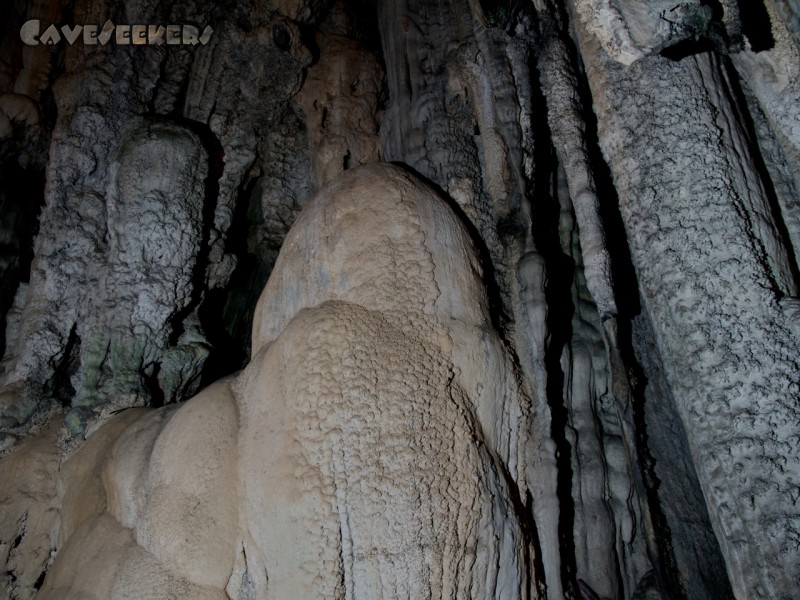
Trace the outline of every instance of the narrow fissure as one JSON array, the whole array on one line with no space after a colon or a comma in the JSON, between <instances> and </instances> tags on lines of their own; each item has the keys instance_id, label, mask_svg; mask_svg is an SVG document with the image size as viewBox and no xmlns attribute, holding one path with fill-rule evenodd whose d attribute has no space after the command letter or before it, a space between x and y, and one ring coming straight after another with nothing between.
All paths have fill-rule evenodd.
<instances>
[{"instance_id":1,"label":"narrow fissure","mask_svg":"<svg viewBox=\"0 0 800 600\"><path fill-rule=\"evenodd\" d=\"M47 387L51 397L60 403L62 407L70 407L76 392L70 379L77 371L80 364L80 350L81 340L77 333L77 324L73 324L68 335L63 351L54 362L53 376Z\"/></svg>"}]
</instances>

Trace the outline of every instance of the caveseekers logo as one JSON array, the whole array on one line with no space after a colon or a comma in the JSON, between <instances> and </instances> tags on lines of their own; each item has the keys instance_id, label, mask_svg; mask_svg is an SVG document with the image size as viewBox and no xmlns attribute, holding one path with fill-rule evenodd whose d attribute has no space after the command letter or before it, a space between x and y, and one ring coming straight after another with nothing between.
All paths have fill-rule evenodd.
<instances>
[{"instance_id":1,"label":"caveseekers logo","mask_svg":"<svg viewBox=\"0 0 800 600\"><path fill-rule=\"evenodd\" d=\"M57 26L52 24L42 32L40 20L28 20L20 29L21 40L28 46L49 45L57 45L63 40L72 45L80 39L84 45L106 45L112 40L118 45L206 45L210 40L213 30L210 26L206 26L201 33L198 28L191 25L115 25L110 19L100 28L96 25Z\"/></svg>"}]
</instances>

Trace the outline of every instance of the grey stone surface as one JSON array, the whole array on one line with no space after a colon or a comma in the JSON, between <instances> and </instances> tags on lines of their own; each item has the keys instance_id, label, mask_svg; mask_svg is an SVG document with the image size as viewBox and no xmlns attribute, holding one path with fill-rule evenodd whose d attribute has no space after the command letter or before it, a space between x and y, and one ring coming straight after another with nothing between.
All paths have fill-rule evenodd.
<instances>
[{"instance_id":1,"label":"grey stone surface","mask_svg":"<svg viewBox=\"0 0 800 600\"><path fill-rule=\"evenodd\" d=\"M297 552L268 576L275 586L334 597L425 596L575 598L795 598L798 594L798 376L800 211L800 54L797 1L469 0L273 0L265 2L77 2L13 1L0 28L0 321L4 338L0 386L0 472L20 474L19 483L0 488L0 590L10 597L89 593L91 560L75 565L73 556L109 553L115 564L97 584L100 595L119 594L147 581L183 597L258 597L266 583L260 567L278 560L272 535ZM22 47L17 30L26 19L194 24L215 30L208 45L157 47ZM441 220L436 210L410 215L405 203L368 202L347 170L382 160L399 166L361 169L375 198L435 191L456 215ZM479 539L483 549L508 539L495 568L467 541L460 552L424 533L431 522L462 541L466 525L504 533ZM374 565L367 556L392 556L391 546L424 547L427 539L452 579L432 577L415 554ZM223 380L176 412L171 405L140 419L139 407L178 403L245 366L251 394ZM361 192L327 213L309 199L329 182L343 199L351 184ZM410 493L439 470L453 471L454 490ZM413 453L395 452L399 478L380 475L382 448L398 448L400 439ZM179 472L167 457L193 454L207 457L209 470ZM245 489L210 472L236 454ZM289 443L265 416L267 404L298 434ZM191 530L197 543L185 547L162 534L173 526ZM207 448L180 432L189 425L217 440ZM258 494L274 498L277 513L258 517ZM387 401L369 428L372 391ZM245 450L272 456L267 472L255 458L240 462ZM272 481L291 489L296 508L272 488ZM354 510L350 525L333 518L342 505ZM234 517L219 506L250 498ZM34 473L61 480L56 493ZM108 452L102 484L92 474ZM352 364L334 360L348 351L362 358ZM377 209L400 225L384 230ZM413 512L420 503L453 509ZM164 523L158 506L168 506L174 522ZM474 512L465 509L460 496L475 497ZM203 511L219 512L220 522L211 525ZM319 391L351 385L346 395ZM464 392L447 402L442 388Z\"/></svg>"},{"instance_id":2,"label":"grey stone surface","mask_svg":"<svg viewBox=\"0 0 800 600\"><path fill-rule=\"evenodd\" d=\"M612 170L646 309L651 316L664 367L684 425L713 526L737 597L791 598L800 584L796 574L798 517L795 500L797 469L797 339L778 300L796 294L790 255L776 223L780 216L774 213L758 173L730 91L729 72L720 60L705 52L677 62L658 57L645 60L626 70L612 64L587 34L582 41L595 101L605 116L600 132L601 143ZM659 91L646 102L643 89ZM675 168L665 169L664 162L672 160ZM681 148L679 159L671 152ZM636 135L645 128L650 135Z\"/></svg>"}]
</instances>

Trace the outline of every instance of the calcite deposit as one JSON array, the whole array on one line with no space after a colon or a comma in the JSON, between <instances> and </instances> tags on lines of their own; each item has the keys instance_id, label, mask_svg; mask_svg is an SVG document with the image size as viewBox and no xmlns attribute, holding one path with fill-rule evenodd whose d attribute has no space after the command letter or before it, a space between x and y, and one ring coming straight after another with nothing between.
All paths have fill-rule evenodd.
<instances>
[{"instance_id":1,"label":"calcite deposit","mask_svg":"<svg viewBox=\"0 0 800 600\"><path fill-rule=\"evenodd\" d=\"M791 599L800 597L800 6L796 0L307 0L152 2L11 0L0 18L0 594L9 598L294 598ZM93 24L172 26L209 35L195 44L25 43L28 22L65 34Z\"/></svg>"},{"instance_id":2,"label":"calcite deposit","mask_svg":"<svg viewBox=\"0 0 800 600\"><path fill-rule=\"evenodd\" d=\"M180 407L123 411L88 437L85 445L60 466L55 456L52 427L7 458L7 469L50 471L37 482L19 481L3 495L6 502L25 489L43 512L9 517L5 530L23 524L26 543L12 550L14 563L47 564L49 539L40 530L58 531L59 549L37 598L145 598L164 595L185 598L257 598L376 597L519 598L528 590L535 555L525 535L513 462L527 441L509 425L518 423L528 404L515 382L509 354L491 328L479 259L464 226L435 192L396 166L374 165L346 173L310 201L289 235L256 312L253 353L248 367L239 376L216 383Z\"/></svg>"}]
</instances>

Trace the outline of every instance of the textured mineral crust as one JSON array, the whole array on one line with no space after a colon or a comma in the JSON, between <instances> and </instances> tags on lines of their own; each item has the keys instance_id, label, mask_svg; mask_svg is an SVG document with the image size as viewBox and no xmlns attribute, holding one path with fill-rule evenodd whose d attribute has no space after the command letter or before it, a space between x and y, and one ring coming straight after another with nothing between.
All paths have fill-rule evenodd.
<instances>
[{"instance_id":1,"label":"textured mineral crust","mask_svg":"<svg viewBox=\"0 0 800 600\"><path fill-rule=\"evenodd\" d=\"M797 0L306 0L228 1L9 0L0 28L0 598L540 598L550 600L793 600L800 595L800 5ZM167 25L205 36L196 44L25 44L26 22L62 32L89 24Z\"/></svg>"},{"instance_id":2,"label":"textured mineral crust","mask_svg":"<svg viewBox=\"0 0 800 600\"><path fill-rule=\"evenodd\" d=\"M508 452L523 442L504 427L502 413L519 414L525 401L515 383L508 354L491 327L479 260L464 226L434 191L400 169L383 163L347 172L310 201L289 234L257 309L251 362L239 376L218 382L181 406L124 411L92 434L81 449L60 466L53 445L53 427L15 450L4 463L6 468L42 474L40 481L18 481L2 495L12 506L20 503L15 494L30 493L39 512L26 512L25 544L14 549L15 561L43 564L48 558L46 529L57 529L59 552L36 598L106 598L117 597L244 598L391 597L522 598L534 560L524 534ZM22 517L8 512L7 529Z\"/></svg>"}]
</instances>

